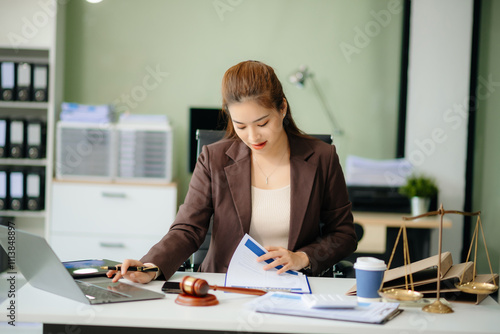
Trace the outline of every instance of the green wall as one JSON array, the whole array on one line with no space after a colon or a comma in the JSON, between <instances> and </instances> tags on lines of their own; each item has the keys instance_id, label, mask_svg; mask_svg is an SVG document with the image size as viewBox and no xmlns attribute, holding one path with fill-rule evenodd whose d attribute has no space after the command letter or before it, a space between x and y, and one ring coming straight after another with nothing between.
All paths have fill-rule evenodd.
<instances>
[{"instance_id":1,"label":"green wall","mask_svg":"<svg viewBox=\"0 0 500 334\"><path fill-rule=\"evenodd\" d=\"M327 102L345 133L335 138L342 162L348 154L380 159L395 157L402 14L400 0L372 0L352 1L336 0L273 0L193 0L189 1L173 0L106 0L98 4L89 4L84 1L70 1L67 7L65 83L64 101L90 104L117 103L120 110L127 106L131 113L168 115L174 130L174 174L179 185L179 202L183 200L191 175L188 171L189 107L220 107L220 81L226 69L243 60L254 59L263 61L274 67L282 82L299 127L310 133L332 133L331 128L311 85L299 90L287 82L288 76L301 65L308 65L320 86ZM161 71L156 82L150 79L149 71Z\"/></svg>"},{"instance_id":2,"label":"green wall","mask_svg":"<svg viewBox=\"0 0 500 334\"><path fill-rule=\"evenodd\" d=\"M477 92L478 96L478 107L476 117L476 132L473 199L473 211L480 210L484 230L490 258L494 272L498 273L500 269L500 244L498 240L500 233L499 211L500 203L500 114L499 110L500 104L500 65L498 61L500 57L500 20L500 1L482 0L481 35L479 53L479 75ZM480 256L477 264L479 273L490 273L481 235L479 233L479 252ZM471 227L475 227L475 218Z\"/></svg>"}]
</instances>

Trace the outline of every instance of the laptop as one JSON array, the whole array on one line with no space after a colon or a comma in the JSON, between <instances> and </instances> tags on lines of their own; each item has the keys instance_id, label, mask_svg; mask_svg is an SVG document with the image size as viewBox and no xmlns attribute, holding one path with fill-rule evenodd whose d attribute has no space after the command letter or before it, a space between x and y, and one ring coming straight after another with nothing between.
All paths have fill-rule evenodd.
<instances>
[{"instance_id":1,"label":"laptop","mask_svg":"<svg viewBox=\"0 0 500 334\"><path fill-rule=\"evenodd\" d=\"M14 255L11 259L19 269L26 279L33 287L80 302L88 304L98 304L157 299L165 297L164 293L156 292L121 282L113 283L109 278L101 277L82 279L74 279L44 238L27 232L0 225L0 244L8 253L13 241L15 248Z\"/></svg>"}]
</instances>

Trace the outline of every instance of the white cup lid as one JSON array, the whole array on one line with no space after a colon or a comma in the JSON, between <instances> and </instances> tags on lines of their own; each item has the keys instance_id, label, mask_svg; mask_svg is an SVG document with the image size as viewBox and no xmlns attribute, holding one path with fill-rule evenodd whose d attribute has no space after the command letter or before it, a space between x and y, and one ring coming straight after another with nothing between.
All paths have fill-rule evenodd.
<instances>
[{"instance_id":1,"label":"white cup lid","mask_svg":"<svg viewBox=\"0 0 500 334\"><path fill-rule=\"evenodd\" d=\"M386 265L384 261L373 257L358 257L354 266L355 269L368 270L375 271L386 270Z\"/></svg>"}]
</instances>

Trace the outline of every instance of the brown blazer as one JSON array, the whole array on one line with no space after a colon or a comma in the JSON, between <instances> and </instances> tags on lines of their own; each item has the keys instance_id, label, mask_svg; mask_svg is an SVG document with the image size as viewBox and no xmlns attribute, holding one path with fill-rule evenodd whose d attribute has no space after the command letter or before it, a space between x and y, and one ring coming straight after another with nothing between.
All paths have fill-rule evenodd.
<instances>
[{"instance_id":1,"label":"brown blazer","mask_svg":"<svg viewBox=\"0 0 500 334\"><path fill-rule=\"evenodd\" d=\"M250 150L241 140L224 140L204 147L195 168L184 203L180 207L176 218L169 231L140 261L158 265L165 277L169 278L190 255L198 249L203 242L213 214L213 223L210 247L200 271L226 273L232 255L244 234L249 232L251 217L251 157ZM318 275L355 251L357 244L350 204L343 174L335 147L318 140L313 140L289 136L291 173L291 197L290 230L288 245L288 250L305 252L309 256L313 275Z\"/></svg>"}]
</instances>

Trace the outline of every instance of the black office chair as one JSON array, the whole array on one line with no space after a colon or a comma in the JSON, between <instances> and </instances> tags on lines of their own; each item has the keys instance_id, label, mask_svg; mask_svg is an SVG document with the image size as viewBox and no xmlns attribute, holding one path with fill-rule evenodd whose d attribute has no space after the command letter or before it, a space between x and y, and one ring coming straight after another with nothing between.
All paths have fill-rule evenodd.
<instances>
[{"instance_id":1,"label":"black office chair","mask_svg":"<svg viewBox=\"0 0 500 334\"><path fill-rule=\"evenodd\" d=\"M203 130L199 129L196 131L197 149L197 156L200 154L203 146L213 143L222 139L226 131L212 130ZM198 251L192 254L189 260L189 263L184 266L191 267L193 271L198 271L199 267L203 261L207 253L210 244L212 227L212 221L211 223L205 239ZM353 266L351 262L347 261L341 261L332 268L332 271L326 273L327 276L342 277L353 277ZM333 144L333 139L331 135L327 134L312 134L311 136L315 137L329 144ZM358 235L358 241L360 240L359 233ZM363 229L358 224L357 227Z\"/></svg>"}]
</instances>

